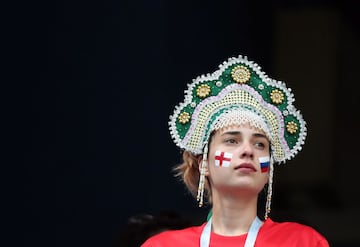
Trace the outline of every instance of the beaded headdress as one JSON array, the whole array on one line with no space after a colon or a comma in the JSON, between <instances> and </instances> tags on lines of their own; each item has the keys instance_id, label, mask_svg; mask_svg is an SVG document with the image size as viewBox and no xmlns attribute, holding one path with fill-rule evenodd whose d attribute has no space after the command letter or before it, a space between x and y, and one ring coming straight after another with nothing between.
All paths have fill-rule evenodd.
<instances>
[{"instance_id":1,"label":"beaded headdress","mask_svg":"<svg viewBox=\"0 0 360 247\"><path fill-rule=\"evenodd\" d=\"M231 58L220 65L218 70L211 74L199 76L190 84L185 92L185 99L175 109L169 123L171 136L179 147L196 155L203 154L200 170L199 186L197 196L199 206L203 206L203 200L205 180L205 173L207 164L208 140L213 131L232 125L247 123L251 126L263 130L270 142L271 152L269 176L265 214L265 219L269 216L271 203L274 162L283 162L290 159L300 151L306 136L306 124L300 112L293 106L294 98L290 88L286 87L285 83L269 78L256 63L250 61L245 57L240 56L236 58Z\"/></svg>"},{"instance_id":2,"label":"beaded headdress","mask_svg":"<svg viewBox=\"0 0 360 247\"><path fill-rule=\"evenodd\" d=\"M202 75L193 80L186 91L184 101L177 106L169 122L171 135L175 143L181 148L196 154L202 154L205 146L212 131L233 124L240 123L245 119L254 125L264 122L266 126L254 126L263 130L268 136L271 144L272 156L275 162L282 162L293 157L301 148L306 136L305 122L300 112L293 106L294 98L290 88L286 87L285 83L269 78L256 63L249 61L246 57L240 56L236 58L231 58L220 65L218 70L211 74ZM219 118L226 119L219 122ZM257 117L263 121L256 121Z\"/></svg>"}]
</instances>

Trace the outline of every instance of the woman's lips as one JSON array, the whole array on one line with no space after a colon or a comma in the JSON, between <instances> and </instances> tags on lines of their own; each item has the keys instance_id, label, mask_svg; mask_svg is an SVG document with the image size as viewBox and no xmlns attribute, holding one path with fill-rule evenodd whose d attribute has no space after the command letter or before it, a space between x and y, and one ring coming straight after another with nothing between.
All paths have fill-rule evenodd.
<instances>
[{"instance_id":1,"label":"woman's lips","mask_svg":"<svg viewBox=\"0 0 360 247\"><path fill-rule=\"evenodd\" d=\"M248 173L255 172L257 171L255 167L250 163L243 163L239 165L234 168L236 170L240 171L244 173Z\"/></svg>"}]
</instances>

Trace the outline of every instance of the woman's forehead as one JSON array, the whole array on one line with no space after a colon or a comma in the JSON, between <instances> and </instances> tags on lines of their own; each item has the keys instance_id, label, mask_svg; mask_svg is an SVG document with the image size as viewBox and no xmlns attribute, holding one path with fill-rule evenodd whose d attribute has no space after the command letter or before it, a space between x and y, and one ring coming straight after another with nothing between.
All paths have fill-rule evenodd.
<instances>
[{"instance_id":1,"label":"woman's forehead","mask_svg":"<svg viewBox=\"0 0 360 247\"><path fill-rule=\"evenodd\" d=\"M234 125L224 127L216 131L216 134L222 135L228 132L243 132L245 131L249 133L253 134L257 133L266 135L266 133L262 130L258 128L252 126L248 123L244 124Z\"/></svg>"}]
</instances>

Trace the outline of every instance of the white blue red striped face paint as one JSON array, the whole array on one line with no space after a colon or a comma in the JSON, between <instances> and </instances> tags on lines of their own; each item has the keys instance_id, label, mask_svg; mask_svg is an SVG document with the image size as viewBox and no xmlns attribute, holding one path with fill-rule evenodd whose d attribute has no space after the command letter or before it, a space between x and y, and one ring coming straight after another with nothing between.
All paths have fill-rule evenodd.
<instances>
[{"instance_id":1,"label":"white blue red striped face paint","mask_svg":"<svg viewBox=\"0 0 360 247\"><path fill-rule=\"evenodd\" d=\"M233 154L232 153L224 152L217 150L215 153L215 166L222 167L229 167L230 165Z\"/></svg>"},{"instance_id":2,"label":"white blue red striped face paint","mask_svg":"<svg viewBox=\"0 0 360 247\"><path fill-rule=\"evenodd\" d=\"M259 160L262 174L263 173L268 172L270 163L270 157L268 156L264 157L259 157Z\"/></svg>"}]
</instances>

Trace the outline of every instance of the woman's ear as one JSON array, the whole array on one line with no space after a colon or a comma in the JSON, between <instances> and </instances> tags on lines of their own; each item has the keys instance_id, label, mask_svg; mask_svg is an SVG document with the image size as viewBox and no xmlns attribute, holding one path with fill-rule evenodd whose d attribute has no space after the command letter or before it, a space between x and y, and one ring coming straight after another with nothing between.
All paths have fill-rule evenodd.
<instances>
[{"instance_id":1,"label":"woman's ear","mask_svg":"<svg viewBox=\"0 0 360 247\"><path fill-rule=\"evenodd\" d=\"M197 159L198 163L198 167L200 173L201 172L201 168L203 160L203 155L199 155ZM209 174L208 165L208 161L206 161L205 174L205 176L208 176Z\"/></svg>"},{"instance_id":2,"label":"woman's ear","mask_svg":"<svg viewBox=\"0 0 360 247\"><path fill-rule=\"evenodd\" d=\"M199 155L197 158L198 166L199 170L200 170L202 162L203 156L204 155Z\"/></svg>"}]
</instances>

